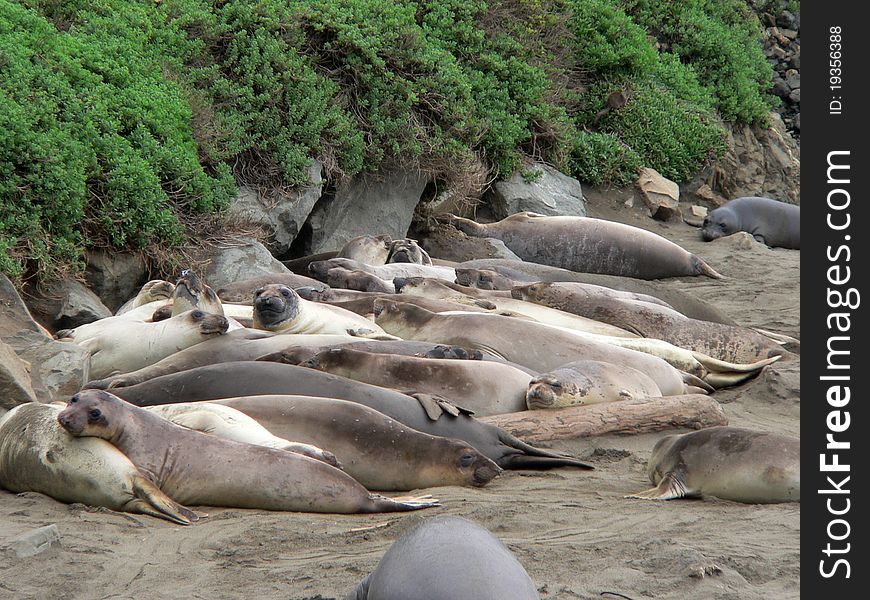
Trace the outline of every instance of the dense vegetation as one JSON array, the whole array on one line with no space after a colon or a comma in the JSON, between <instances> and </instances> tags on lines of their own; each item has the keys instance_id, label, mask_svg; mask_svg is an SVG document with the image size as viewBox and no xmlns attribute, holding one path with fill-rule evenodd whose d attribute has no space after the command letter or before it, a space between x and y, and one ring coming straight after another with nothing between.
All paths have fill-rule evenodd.
<instances>
[{"instance_id":1,"label":"dense vegetation","mask_svg":"<svg viewBox=\"0 0 870 600\"><path fill-rule=\"evenodd\" d=\"M722 147L719 119L762 124L773 100L766 92L773 73L762 55L758 20L741 0L261 0L0 0L0 269L15 278L77 266L87 246L142 249L177 245L198 217L225 208L238 182L290 185L303 181L310 158L322 159L332 179L375 169L385 161L411 162L440 178L458 177L482 164L495 175L509 175L526 156L548 161L585 182L622 184L632 180L638 166L649 165L677 181L686 179ZM618 91L628 98L626 105L606 111L607 98Z\"/></svg>"}]
</instances>

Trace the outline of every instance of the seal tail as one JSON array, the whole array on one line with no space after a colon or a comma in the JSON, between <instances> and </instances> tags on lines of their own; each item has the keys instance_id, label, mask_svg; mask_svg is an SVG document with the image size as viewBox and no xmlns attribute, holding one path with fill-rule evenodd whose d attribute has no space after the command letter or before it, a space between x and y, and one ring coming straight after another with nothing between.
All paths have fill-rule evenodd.
<instances>
[{"instance_id":1,"label":"seal tail","mask_svg":"<svg viewBox=\"0 0 870 600\"><path fill-rule=\"evenodd\" d=\"M705 367L708 371L718 373L754 373L761 370L764 367L782 358L781 354L752 363L733 363L720 360L698 352L692 352L695 359Z\"/></svg>"},{"instance_id":2,"label":"seal tail","mask_svg":"<svg viewBox=\"0 0 870 600\"><path fill-rule=\"evenodd\" d=\"M586 469L594 469L595 467L571 456L535 447L528 444L499 428L498 436L500 442L523 452L525 454L509 454L496 461L501 468L514 470L527 469L539 469L543 470L561 467L576 467Z\"/></svg>"},{"instance_id":3,"label":"seal tail","mask_svg":"<svg viewBox=\"0 0 870 600\"><path fill-rule=\"evenodd\" d=\"M725 277L717 272L704 261L697 256L693 255L692 259L694 270L697 275L704 275L716 279L725 279Z\"/></svg>"},{"instance_id":4,"label":"seal tail","mask_svg":"<svg viewBox=\"0 0 870 600\"><path fill-rule=\"evenodd\" d=\"M681 371L682 379L686 385L698 388L704 391L698 393L711 393L715 391L715 389L711 384L706 381L709 376L709 373L702 379L687 372Z\"/></svg>"}]
</instances>

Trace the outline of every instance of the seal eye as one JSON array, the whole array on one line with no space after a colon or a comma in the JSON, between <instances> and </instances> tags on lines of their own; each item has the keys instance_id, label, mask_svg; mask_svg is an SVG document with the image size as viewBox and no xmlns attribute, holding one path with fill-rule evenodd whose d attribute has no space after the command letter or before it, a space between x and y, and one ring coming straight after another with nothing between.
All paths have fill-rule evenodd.
<instances>
[{"instance_id":1,"label":"seal eye","mask_svg":"<svg viewBox=\"0 0 870 600\"><path fill-rule=\"evenodd\" d=\"M78 394L74 394L76 395L72 396L69 402L72 403L77 403L79 399L79 398Z\"/></svg>"},{"instance_id":2,"label":"seal eye","mask_svg":"<svg viewBox=\"0 0 870 600\"><path fill-rule=\"evenodd\" d=\"M469 467L474 463L475 459L474 455L470 454L464 454L460 459L460 463L461 467Z\"/></svg>"},{"instance_id":3,"label":"seal eye","mask_svg":"<svg viewBox=\"0 0 870 600\"><path fill-rule=\"evenodd\" d=\"M290 295L290 290L287 288L282 288L281 290L281 294L286 297L289 297Z\"/></svg>"},{"instance_id":4,"label":"seal eye","mask_svg":"<svg viewBox=\"0 0 870 600\"><path fill-rule=\"evenodd\" d=\"M266 289L261 287L254 292L254 296L256 297L262 294L265 290Z\"/></svg>"},{"instance_id":5,"label":"seal eye","mask_svg":"<svg viewBox=\"0 0 870 600\"><path fill-rule=\"evenodd\" d=\"M203 311L199 310L194 310L192 314L192 317L196 320L200 320L204 318L205 317L205 313Z\"/></svg>"},{"instance_id":6,"label":"seal eye","mask_svg":"<svg viewBox=\"0 0 870 600\"><path fill-rule=\"evenodd\" d=\"M101 411L98 409L91 409L88 414L90 421L94 421L98 420L101 416Z\"/></svg>"}]
</instances>

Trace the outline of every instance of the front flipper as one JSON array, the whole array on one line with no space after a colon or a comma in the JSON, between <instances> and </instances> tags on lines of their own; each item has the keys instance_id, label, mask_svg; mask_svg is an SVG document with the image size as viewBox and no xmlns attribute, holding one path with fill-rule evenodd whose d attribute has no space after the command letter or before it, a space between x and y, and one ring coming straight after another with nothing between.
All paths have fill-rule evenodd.
<instances>
[{"instance_id":1,"label":"front flipper","mask_svg":"<svg viewBox=\"0 0 870 600\"><path fill-rule=\"evenodd\" d=\"M663 477L657 487L623 497L628 498L652 500L668 500L696 496L697 494L689 491L679 475L671 472Z\"/></svg>"},{"instance_id":2,"label":"front flipper","mask_svg":"<svg viewBox=\"0 0 870 600\"><path fill-rule=\"evenodd\" d=\"M183 525L188 525L209 515L202 513L197 513L177 503L170 498L155 485L144 477L140 476L133 480L133 493L135 498L128 502L125 508L131 512L137 512L164 519Z\"/></svg>"},{"instance_id":3,"label":"front flipper","mask_svg":"<svg viewBox=\"0 0 870 600\"><path fill-rule=\"evenodd\" d=\"M358 328L354 329L346 329L347 334L351 336L382 341L392 341L401 340L401 338L383 332L379 332L365 328Z\"/></svg>"}]
</instances>

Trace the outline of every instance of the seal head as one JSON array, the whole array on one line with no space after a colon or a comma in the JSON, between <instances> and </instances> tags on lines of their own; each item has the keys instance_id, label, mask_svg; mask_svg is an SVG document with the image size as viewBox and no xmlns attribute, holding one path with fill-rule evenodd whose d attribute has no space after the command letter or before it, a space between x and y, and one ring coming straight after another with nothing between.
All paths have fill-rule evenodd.
<instances>
[{"instance_id":1,"label":"seal head","mask_svg":"<svg viewBox=\"0 0 870 600\"><path fill-rule=\"evenodd\" d=\"M267 330L274 330L284 323L298 318L300 308L299 297L295 291L286 286L278 284L269 284L256 290L254 294L253 311L254 327Z\"/></svg>"}]
</instances>

